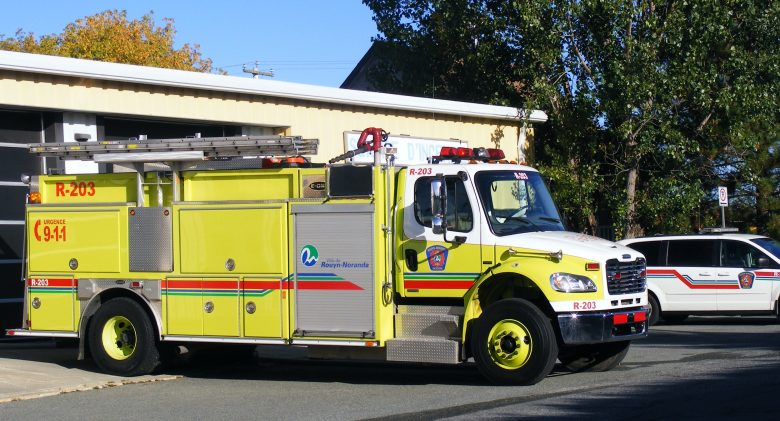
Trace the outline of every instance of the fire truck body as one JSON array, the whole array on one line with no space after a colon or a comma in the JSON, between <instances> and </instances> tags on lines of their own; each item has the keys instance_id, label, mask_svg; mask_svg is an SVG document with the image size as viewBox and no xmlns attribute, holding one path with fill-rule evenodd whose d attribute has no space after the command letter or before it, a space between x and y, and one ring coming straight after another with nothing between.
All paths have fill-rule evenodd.
<instances>
[{"instance_id":1,"label":"fire truck body","mask_svg":"<svg viewBox=\"0 0 780 421\"><path fill-rule=\"evenodd\" d=\"M573 369L607 369L621 362L630 340L646 336L644 261L639 253L607 241L565 231L539 174L533 168L505 163L470 163L470 158L410 167L393 167L392 158L376 139L359 146L372 148L376 156L375 165L341 165L268 168L251 159L198 161L164 155L150 164L151 155L116 159L132 166L137 172L40 176L33 179L27 213L26 326L9 334L80 338L82 356L88 352L103 370L130 376L151 371L169 353L166 344L193 342L304 345L316 356L457 364L473 357L481 371L494 382L524 384L539 382L551 369L557 358ZM230 165L256 168L227 169Z\"/></svg>"}]
</instances>

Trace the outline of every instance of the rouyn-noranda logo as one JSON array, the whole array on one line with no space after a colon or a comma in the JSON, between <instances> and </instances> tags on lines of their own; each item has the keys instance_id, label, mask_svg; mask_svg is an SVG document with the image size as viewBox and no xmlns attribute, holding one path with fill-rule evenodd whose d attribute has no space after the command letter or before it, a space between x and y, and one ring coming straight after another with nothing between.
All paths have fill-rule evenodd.
<instances>
[{"instance_id":1,"label":"rouyn-noranda logo","mask_svg":"<svg viewBox=\"0 0 780 421\"><path fill-rule=\"evenodd\" d=\"M309 267L313 266L317 263L318 257L319 259L318 251L315 246L311 245L305 245L302 249L300 255L300 260L303 265Z\"/></svg>"}]
</instances>

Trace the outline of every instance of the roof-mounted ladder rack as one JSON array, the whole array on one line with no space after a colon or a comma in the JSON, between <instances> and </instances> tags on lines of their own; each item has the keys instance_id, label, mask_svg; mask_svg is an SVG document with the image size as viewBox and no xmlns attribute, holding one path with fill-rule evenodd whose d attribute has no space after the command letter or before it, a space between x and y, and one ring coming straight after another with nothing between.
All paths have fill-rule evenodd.
<instances>
[{"instance_id":1,"label":"roof-mounted ladder rack","mask_svg":"<svg viewBox=\"0 0 780 421\"><path fill-rule=\"evenodd\" d=\"M234 136L228 137L185 138L140 140L127 140L87 142L38 143L29 145L29 152L41 157L54 157L64 160L89 160L100 163L140 163L196 161L252 156L275 157L285 157L317 154L318 139L304 139L299 136Z\"/></svg>"},{"instance_id":2,"label":"roof-mounted ladder rack","mask_svg":"<svg viewBox=\"0 0 780 421\"><path fill-rule=\"evenodd\" d=\"M201 161L241 159L245 157L289 157L316 154L319 141L315 139L304 139L299 136L235 136L225 137L124 140L89 142L38 143L29 145L29 152L40 157L53 157L63 160L80 160L111 164L131 164L137 174L137 206L144 207L144 163L161 163L169 166L172 172L172 186L174 202L180 199L180 172L183 164Z\"/></svg>"}]
</instances>

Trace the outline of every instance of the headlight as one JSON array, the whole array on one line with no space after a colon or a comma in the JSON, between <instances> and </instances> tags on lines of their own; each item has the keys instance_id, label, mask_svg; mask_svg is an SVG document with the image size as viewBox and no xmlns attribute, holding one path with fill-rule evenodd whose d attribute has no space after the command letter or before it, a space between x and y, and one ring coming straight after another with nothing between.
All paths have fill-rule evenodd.
<instances>
[{"instance_id":1,"label":"headlight","mask_svg":"<svg viewBox=\"0 0 780 421\"><path fill-rule=\"evenodd\" d=\"M597 292L597 285L588 277L567 273L553 273L550 277L550 283L553 289L560 292Z\"/></svg>"}]
</instances>

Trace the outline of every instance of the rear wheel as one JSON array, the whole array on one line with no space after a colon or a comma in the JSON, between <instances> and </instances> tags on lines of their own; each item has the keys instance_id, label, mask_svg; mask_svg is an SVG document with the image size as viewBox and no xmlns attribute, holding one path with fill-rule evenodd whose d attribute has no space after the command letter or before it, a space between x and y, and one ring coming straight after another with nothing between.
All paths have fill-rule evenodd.
<instances>
[{"instance_id":1,"label":"rear wheel","mask_svg":"<svg viewBox=\"0 0 780 421\"><path fill-rule=\"evenodd\" d=\"M92 357L100 369L107 373L124 376L136 376L150 373L160 364L160 356L152 324L146 313L138 303L129 298L119 297L105 302L96 312L90 324L88 335L89 345Z\"/></svg>"},{"instance_id":2,"label":"rear wheel","mask_svg":"<svg viewBox=\"0 0 780 421\"><path fill-rule=\"evenodd\" d=\"M618 366L623 360L627 354L630 345L630 341L621 341L605 343L571 346L562 349L558 358L569 370L576 372L601 372L610 370Z\"/></svg>"},{"instance_id":3,"label":"rear wheel","mask_svg":"<svg viewBox=\"0 0 780 421\"><path fill-rule=\"evenodd\" d=\"M480 372L489 380L498 384L531 385L539 382L553 369L558 350L556 338L549 319L535 306L527 300L519 299L505 299L490 305L476 321L471 339L472 352Z\"/></svg>"}]
</instances>

